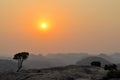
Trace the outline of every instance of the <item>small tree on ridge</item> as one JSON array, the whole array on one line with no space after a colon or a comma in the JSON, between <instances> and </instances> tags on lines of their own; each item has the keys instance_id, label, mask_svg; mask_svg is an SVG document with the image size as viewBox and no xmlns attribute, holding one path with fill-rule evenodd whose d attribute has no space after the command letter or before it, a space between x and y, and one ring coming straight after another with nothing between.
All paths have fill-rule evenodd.
<instances>
[{"instance_id":1,"label":"small tree on ridge","mask_svg":"<svg viewBox=\"0 0 120 80\"><path fill-rule=\"evenodd\" d=\"M91 61L91 66L101 67L101 62L99 61L93 61L92 63Z\"/></svg>"},{"instance_id":2,"label":"small tree on ridge","mask_svg":"<svg viewBox=\"0 0 120 80\"><path fill-rule=\"evenodd\" d=\"M13 59L18 61L18 67L17 72L19 72L22 67L23 63L23 61L27 59L29 55L29 53L27 52L20 52L22 53L18 53L14 55Z\"/></svg>"}]
</instances>

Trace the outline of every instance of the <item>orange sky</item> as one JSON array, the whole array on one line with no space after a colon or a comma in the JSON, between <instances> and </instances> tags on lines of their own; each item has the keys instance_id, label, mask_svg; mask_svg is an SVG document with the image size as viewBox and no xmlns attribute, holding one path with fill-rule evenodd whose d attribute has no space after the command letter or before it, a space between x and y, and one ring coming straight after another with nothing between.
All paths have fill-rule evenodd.
<instances>
[{"instance_id":1,"label":"orange sky","mask_svg":"<svg viewBox=\"0 0 120 80\"><path fill-rule=\"evenodd\" d=\"M17 53L17 52L26 51L37 54L57 53L86 52L95 54L104 52L107 53L120 52L120 4L120 0L0 0L0 50L0 54L3 55L11 55ZM44 21L48 24L49 29L45 31L41 30L38 27L38 22L42 22L40 21Z\"/></svg>"}]
</instances>

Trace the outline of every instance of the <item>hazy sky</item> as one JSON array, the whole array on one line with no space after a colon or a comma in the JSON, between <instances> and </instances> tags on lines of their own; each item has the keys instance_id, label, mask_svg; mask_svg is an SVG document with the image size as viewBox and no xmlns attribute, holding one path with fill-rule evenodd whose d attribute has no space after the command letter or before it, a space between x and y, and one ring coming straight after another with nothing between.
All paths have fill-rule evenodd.
<instances>
[{"instance_id":1,"label":"hazy sky","mask_svg":"<svg viewBox=\"0 0 120 80\"><path fill-rule=\"evenodd\" d=\"M7 55L9 56L14 54L18 52L27 51L31 53L40 54L40 53L44 54L51 53L59 53L86 52L95 54L96 53L107 53L120 52L120 0L0 0L0 54L3 55ZM38 25L43 21L45 21L49 28L44 31L40 29Z\"/></svg>"}]
</instances>

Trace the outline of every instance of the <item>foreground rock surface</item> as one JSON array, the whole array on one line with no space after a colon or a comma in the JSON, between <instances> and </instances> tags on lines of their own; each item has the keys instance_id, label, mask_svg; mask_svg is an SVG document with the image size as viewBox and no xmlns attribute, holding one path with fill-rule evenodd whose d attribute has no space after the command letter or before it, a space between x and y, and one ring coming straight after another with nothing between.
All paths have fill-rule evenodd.
<instances>
[{"instance_id":1,"label":"foreground rock surface","mask_svg":"<svg viewBox=\"0 0 120 80\"><path fill-rule=\"evenodd\" d=\"M10 72L0 73L0 80L99 80L105 75L106 75L107 72L105 71L101 68L92 67L88 66L80 66L70 65L72 66L60 67L49 68L43 69L36 69L26 70L22 70L22 71L18 73L14 72Z\"/></svg>"}]
</instances>

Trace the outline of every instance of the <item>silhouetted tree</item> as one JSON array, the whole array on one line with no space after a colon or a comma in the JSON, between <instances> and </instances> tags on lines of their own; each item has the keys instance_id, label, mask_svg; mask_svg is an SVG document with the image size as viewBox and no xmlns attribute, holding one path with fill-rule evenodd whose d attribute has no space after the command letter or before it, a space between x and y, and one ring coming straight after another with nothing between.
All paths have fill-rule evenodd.
<instances>
[{"instance_id":1,"label":"silhouetted tree","mask_svg":"<svg viewBox=\"0 0 120 80\"><path fill-rule=\"evenodd\" d=\"M109 66L107 65L105 65L104 68L104 70L109 70Z\"/></svg>"},{"instance_id":2,"label":"silhouetted tree","mask_svg":"<svg viewBox=\"0 0 120 80\"><path fill-rule=\"evenodd\" d=\"M91 66L101 67L101 62L97 61L93 61L92 63L91 61Z\"/></svg>"},{"instance_id":3,"label":"silhouetted tree","mask_svg":"<svg viewBox=\"0 0 120 80\"><path fill-rule=\"evenodd\" d=\"M120 78L120 70L109 70L107 73L101 80L117 80L118 79L119 80ZM107 66L108 66L108 65L107 64Z\"/></svg>"},{"instance_id":4,"label":"silhouetted tree","mask_svg":"<svg viewBox=\"0 0 120 80\"><path fill-rule=\"evenodd\" d=\"M22 53L18 53L14 55L13 59L18 61L18 67L17 72L19 72L22 67L23 61L27 59L29 55L29 53L27 52L20 52Z\"/></svg>"},{"instance_id":5,"label":"silhouetted tree","mask_svg":"<svg viewBox=\"0 0 120 80\"><path fill-rule=\"evenodd\" d=\"M112 64L110 65L106 65L104 66L104 70L109 70L110 71L117 70L117 65L116 64Z\"/></svg>"}]
</instances>

